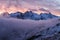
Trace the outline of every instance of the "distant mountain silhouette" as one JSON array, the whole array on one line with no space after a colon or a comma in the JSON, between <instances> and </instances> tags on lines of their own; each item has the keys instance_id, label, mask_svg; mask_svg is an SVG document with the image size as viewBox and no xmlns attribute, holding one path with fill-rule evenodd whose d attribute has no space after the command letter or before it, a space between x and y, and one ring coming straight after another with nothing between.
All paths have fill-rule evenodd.
<instances>
[{"instance_id":1,"label":"distant mountain silhouette","mask_svg":"<svg viewBox=\"0 0 60 40\"><path fill-rule=\"evenodd\" d=\"M27 11L24 13L19 12L13 13L11 13L10 16L16 18L22 19L26 19L39 20L44 20L48 19L57 18L59 16L54 15L49 12L50 13L40 13L40 15L31 11Z\"/></svg>"},{"instance_id":2,"label":"distant mountain silhouette","mask_svg":"<svg viewBox=\"0 0 60 40\"><path fill-rule=\"evenodd\" d=\"M23 13L19 12L15 12L17 13L11 13L10 16L16 18L21 18L22 20L23 16Z\"/></svg>"},{"instance_id":3,"label":"distant mountain silhouette","mask_svg":"<svg viewBox=\"0 0 60 40\"><path fill-rule=\"evenodd\" d=\"M24 13L24 19L28 19L39 20L40 18L41 17L37 14L31 11L28 11Z\"/></svg>"},{"instance_id":4,"label":"distant mountain silhouette","mask_svg":"<svg viewBox=\"0 0 60 40\"><path fill-rule=\"evenodd\" d=\"M42 20L47 19L57 18L59 16L54 15L49 12L50 13L41 13L40 15Z\"/></svg>"}]
</instances>

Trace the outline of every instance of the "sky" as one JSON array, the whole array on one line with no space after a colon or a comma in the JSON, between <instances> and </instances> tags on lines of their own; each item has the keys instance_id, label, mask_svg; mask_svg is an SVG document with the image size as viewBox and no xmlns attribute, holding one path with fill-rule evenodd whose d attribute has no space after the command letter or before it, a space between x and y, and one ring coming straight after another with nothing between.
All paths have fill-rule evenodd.
<instances>
[{"instance_id":1,"label":"sky","mask_svg":"<svg viewBox=\"0 0 60 40\"><path fill-rule=\"evenodd\" d=\"M0 13L5 12L10 12L8 13L20 11L21 12L27 12L25 11L30 10L39 14L42 12L50 12L55 15L59 15L60 17L60 0L0 0Z\"/></svg>"}]
</instances>

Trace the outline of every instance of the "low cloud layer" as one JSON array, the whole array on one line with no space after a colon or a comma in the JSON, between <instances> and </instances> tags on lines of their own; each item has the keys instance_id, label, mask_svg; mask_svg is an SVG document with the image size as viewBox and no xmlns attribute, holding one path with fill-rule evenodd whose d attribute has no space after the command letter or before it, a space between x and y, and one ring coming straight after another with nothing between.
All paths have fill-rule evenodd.
<instances>
[{"instance_id":1,"label":"low cloud layer","mask_svg":"<svg viewBox=\"0 0 60 40\"><path fill-rule=\"evenodd\" d=\"M60 22L60 19L56 18L57 19L44 20L37 21L31 20L25 20L12 18L8 18L0 17L0 39L3 40L3 39L6 40L4 39L9 40L24 40L28 38L29 36L30 38L32 34L33 35L37 33L38 32L39 32L44 29L55 26L56 24Z\"/></svg>"}]
</instances>

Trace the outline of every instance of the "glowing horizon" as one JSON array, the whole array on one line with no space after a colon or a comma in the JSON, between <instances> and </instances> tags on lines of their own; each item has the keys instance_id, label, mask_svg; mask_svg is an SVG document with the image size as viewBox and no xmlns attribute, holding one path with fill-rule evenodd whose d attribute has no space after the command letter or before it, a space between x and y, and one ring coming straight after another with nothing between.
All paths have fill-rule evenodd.
<instances>
[{"instance_id":1,"label":"glowing horizon","mask_svg":"<svg viewBox=\"0 0 60 40\"><path fill-rule=\"evenodd\" d=\"M39 14L39 13L44 12L50 12L55 15L60 15L60 0L0 0L0 13L6 12L10 12L9 13L20 11L18 12L23 12L23 13L29 10L30 10ZM34 2L34 3L33 4L33 2Z\"/></svg>"}]
</instances>

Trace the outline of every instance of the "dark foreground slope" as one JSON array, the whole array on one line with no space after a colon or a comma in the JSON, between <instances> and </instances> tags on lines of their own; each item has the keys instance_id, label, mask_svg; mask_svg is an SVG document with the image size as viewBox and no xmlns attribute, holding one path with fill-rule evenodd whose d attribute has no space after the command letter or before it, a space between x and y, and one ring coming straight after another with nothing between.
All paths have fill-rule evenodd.
<instances>
[{"instance_id":1,"label":"dark foreground slope","mask_svg":"<svg viewBox=\"0 0 60 40\"><path fill-rule=\"evenodd\" d=\"M51 40L49 39L53 40L58 40L60 38L59 34L60 36L60 19L58 18L47 20L34 21L32 20L25 20L12 18L0 18L0 40ZM55 39L55 38L56 38L57 39Z\"/></svg>"}]
</instances>

